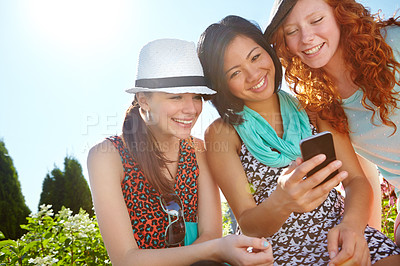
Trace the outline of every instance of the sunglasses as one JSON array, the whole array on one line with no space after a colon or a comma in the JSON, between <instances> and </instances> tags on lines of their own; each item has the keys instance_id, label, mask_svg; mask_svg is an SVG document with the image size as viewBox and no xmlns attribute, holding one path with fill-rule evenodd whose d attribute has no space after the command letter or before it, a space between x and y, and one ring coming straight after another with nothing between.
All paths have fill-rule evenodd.
<instances>
[{"instance_id":1,"label":"sunglasses","mask_svg":"<svg viewBox=\"0 0 400 266\"><path fill-rule=\"evenodd\" d=\"M166 229L165 234L165 241L168 247L175 246L180 244L184 240L186 231L182 203L180 199L177 194L173 193L165 194L160 196L160 203L162 208L164 212L168 214L168 219L169 223Z\"/></svg>"}]
</instances>

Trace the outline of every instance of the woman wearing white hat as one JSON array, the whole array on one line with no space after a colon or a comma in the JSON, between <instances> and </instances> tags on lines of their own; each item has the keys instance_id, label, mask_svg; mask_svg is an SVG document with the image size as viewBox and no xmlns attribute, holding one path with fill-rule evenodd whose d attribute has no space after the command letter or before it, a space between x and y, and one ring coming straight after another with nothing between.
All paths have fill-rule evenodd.
<instances>
[{"instance_id":1,"label":"woman wearing white hat","mask_svg":"<svg viewBox=\"0 0 400 266\"><path fill-rule=\"evenodd\" d=\"M112 263L116 265L188 265L199 261L210 260L217 265L221 262L227 262L235 265L240 264L255 265L259 263L267 265L273 262L271 247L265 239L234 236L220 238L222 233L219 192L209 172L204 155L204 145L201 140L191 137L190 132L202 109L202 97L216 93L207 87L201 66L197 56L194 43L172 39L161 39L149 43L142 48L139 58L138 72L135 87L126 91L135 94L134 101L127 111L124 123L122 136L115 136L108 138L91 149L88 158L88 166L90 181L96 214L103 239ZM260 252L246 252L249 246Z\"/></svg>"}]
</instances>

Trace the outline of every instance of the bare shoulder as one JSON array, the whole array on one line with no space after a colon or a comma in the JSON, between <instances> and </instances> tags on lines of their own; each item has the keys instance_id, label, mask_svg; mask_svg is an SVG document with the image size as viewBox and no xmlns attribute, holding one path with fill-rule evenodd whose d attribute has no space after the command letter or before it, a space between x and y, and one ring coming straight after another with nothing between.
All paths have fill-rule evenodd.
<instances>
[{"instance_id":1,"label":"bare shoulder","mask_svg":"<svg viewBox=\"0 0 400 266\"><path fill-rule=\"evenodd\" d=\"M118 152L114 146L110 141L105 139L92 147L89 151L88 156L88 160L94 159L97 158L112 156L116 154L118 154Z\"/></svg>"},{"instance_id":2,"label":"bare shoulder","mask_svg":"<svg viewBox=\"0 0 400 266\"><path fill-rule=\"evenodd\" d=\"M205 132L205 139L207 150L215 148L219 150L220 146L229 146L233 150L237 150L240 146L241 141L236 131L233 126L225 122L220 118L212 122Z\"/></svg>"},{"instance_id":3,"label":"bare shoulder","mask_svg":"<svg viewBox=\"0 0 400 266\"><path fill-rule=\"evenodd\" d=\"M219 118L218 118L211 123L206 130L206 134L214 135L217 134L228 134L232 131L234 131L234 130L233 126L223 121L223 119Z\"/></svg>"},{"instance_id":4,"label":"bare shoulder","mask_svg":"<svg viewBox=\"0 0 400 266\"><path fill-rule=\"evenodd\" d=\"M193 143L196 153L204 153L205 151L205 144L203 140L195 137L193 137Z\"/></svg>"},{"instance_id":5,"label":"bare shoulder","mask_svg":"<svg viewBox=\"0 0 400 266\"><path fill-rule=\"evenodd\" d=\"M104 173L112 171L114 173L123 174L123 169L119 153L112 143L108 140L103 140L103 141L93 146L90 150L88 156L87 162L89 174L89 178L95 176L99 176L99 173Z\"/></svg>"}]
</instances>

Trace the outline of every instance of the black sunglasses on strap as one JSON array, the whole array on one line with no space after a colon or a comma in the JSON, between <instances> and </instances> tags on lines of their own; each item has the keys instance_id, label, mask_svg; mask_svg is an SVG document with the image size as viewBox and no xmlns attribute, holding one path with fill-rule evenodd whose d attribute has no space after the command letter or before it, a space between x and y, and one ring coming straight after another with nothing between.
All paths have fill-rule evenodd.
<instances>
[{"instance_id":1,"label":"black sunglasses on strap","mask_svg":"<svg viewBox=\"0 0 400 266\"><path fill-rule=\"evenodd\" d=\"M170 193L168 194L164 194L160 196L160 203L162 208L164 212L168 214L168 218L169 224L166 229L165 234L165 241L168 246L175 246L179 244L184 240L186 231L183 210L183 206L181 201L178 195L174 193Z\"/></svg>"}]
</instances>

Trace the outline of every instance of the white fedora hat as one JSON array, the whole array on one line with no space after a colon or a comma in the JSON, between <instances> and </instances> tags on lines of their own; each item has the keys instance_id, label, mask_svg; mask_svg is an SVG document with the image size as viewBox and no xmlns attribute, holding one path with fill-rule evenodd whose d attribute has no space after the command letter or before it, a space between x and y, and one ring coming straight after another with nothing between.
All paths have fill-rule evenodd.
<instances>
[{"instance_id":1,"label":"white fedora hat","mask_svg":"<svg viewBox=\"0 0 400 266\"><path fill-rule=\"evenodd\" d=\"M196 52L195 43L176 39L159 39L146 44L141 50L139 57L137 76L134 87L126 90L127 93L149 92L184 93L209 94L215 94L215 91L207 87L207 83L205 79L202 67Z\"/></svg>"}]
</instances>

